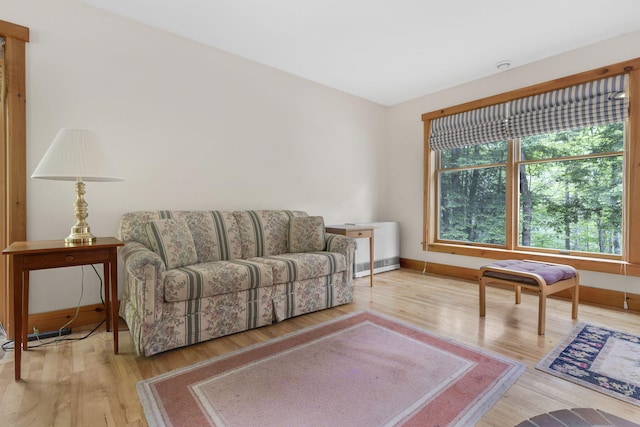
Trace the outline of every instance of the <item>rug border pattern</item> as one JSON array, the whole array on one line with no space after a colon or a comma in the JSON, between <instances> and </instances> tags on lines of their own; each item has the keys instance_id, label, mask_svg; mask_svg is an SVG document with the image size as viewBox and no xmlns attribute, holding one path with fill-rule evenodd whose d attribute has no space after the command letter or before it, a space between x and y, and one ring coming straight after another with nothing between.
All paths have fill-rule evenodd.
<instances>
[{"instance_id":1,"label":"rug border pattern","mask_svg":"<svg viewBox=\"0 0 640 427\"><path fill-rule=\"evenodd\" d=\"M157 404L160 400L155 386L165 380L183 374L187 375L199 369L205 369L214 364L237 363L235 359L249 355L253 352L263 350L270 346L275 348L291 340L302 339L311 332L322 333L321 329L339 328L342 323L351 321L355 322L359 316L365 321L377 318L393 327L407 330L410 335L411 331L419 335L424 335L438 342L446 347L453 346L478 358L490 358L502 366L500 373L486 388L488 392L479 394L467 402L455 403L462 405L456 418L449 423L450 426L465 426L472 425L479 420L489 408L494 405L515 382L519 378L526 368L524 364L490 352L486 350L473 347L447 337L440 336L429 331L395 318L370 310L362 310L338 316L332 319L274 338L229 352L222 355L187 366L138 382L137 386L138 394L148 422L150 426L161 426L170 425L164 406ZM410 425L413 417L417 420L422 408L418 408L408 419ZM280 351L274 348L273 352Z\"/></svg>"},{"instance_id":2,"label":"rug border pattern","mask_svg":"<svg viewBox=\"0 0 640 427\"><path fill-rule=\"evenodd\" d=\"M636 406L640 406L640 390L629 384L618 379L609 377L601 373L594 372L590 369L600 353L583 352L577 358L566 351L574 342L583 343L582 335L589 335L604 336L605 340L599 349L603 349L607 340L612 338L629 340L629 337L635 337L634 342L640 343L640 337L634 334L617 331L608 327L583 322L579 322L570 333L559 342L535 367L536 369L611 397L618 399ZM572 365L582 378L564 372L566 365ZM615 389L626 389L631 391L632 395L627 395Z\"/></svg>"}]
</instances>

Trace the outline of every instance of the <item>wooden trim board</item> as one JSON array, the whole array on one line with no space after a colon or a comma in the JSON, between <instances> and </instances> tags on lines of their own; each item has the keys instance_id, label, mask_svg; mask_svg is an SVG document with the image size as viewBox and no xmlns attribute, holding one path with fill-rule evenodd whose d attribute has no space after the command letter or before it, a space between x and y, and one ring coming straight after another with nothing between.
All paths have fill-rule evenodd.
<instances>
[{"instance_id":1,"label":"wooden trim board","mask_svg":"<svg viewBox=\"0 0 640 427\"><path fill-rule=\"evenodd\" d=\"M400 258L400 267L424 272L426 263L426 273L452 277L458 279L476 282L479 280L479 270L468 268L428 262L408 259L404 258ZM580 285L580 302L601 306L613 309L623 310L624 293L619 291L596 288ZM640 295L636 294L627 293L626 296L629 311L640 312ZM558 297L565 299L570 300L570 295L569 290L552 295Z\"/></svg>"},{"instance_id":2,"label":"wooden trim board","mask_svg":"<svg viewBox=\"0 0 640 427\"><path fill-rule=\"evenodd\" d=\"M76 308L71 308L62 310L33 314L29 315L28 326L29 334L36 326L40 332L56 331L62 327L74 317L76 313ZM95 305L80 306L77 318L70 324L64 327L71 328L95 324L105 320L106 310L102 304L93 304Z\"/></svg>"},{"instance_id":3,"label":"wooden trim board","mask_svg":"<svg viewBox=\"0 0 640 427\"><path fill-rule=\"evenodd\" d=\"M74 317L76 308L67 309L29 315L28 327L31 332L36 325L41 332L57 330ZM580 302L602 306L614 309L622 310L624 296L622 292L596 288L580 286ZM426 273L475 282L479 281L479 271L474 269L435 263L426 262ZM96 324L105 319L105 307L101 304L80 307L78 317L69 327L76 327ZM424 272L425 266L425 261L400 258L400 267ZM630 311L640 312L640 295L627 293L627 302ZM570 300L570 293L566 291L551 296ZM511 289L509 286L504 289Z\"/></svg>"}]
</instances>

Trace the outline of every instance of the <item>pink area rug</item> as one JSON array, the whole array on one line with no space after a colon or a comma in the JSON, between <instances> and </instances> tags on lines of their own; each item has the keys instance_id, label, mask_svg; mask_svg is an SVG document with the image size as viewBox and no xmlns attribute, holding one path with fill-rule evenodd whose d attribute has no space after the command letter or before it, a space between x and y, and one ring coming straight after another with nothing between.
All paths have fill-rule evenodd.
<instances>
[{"instance_id":1,"label":"pink area rug","mask_svg":"<svg viewBox=\"0 0 640 427\"><path fill-rule=\"evenodd\" d=\"M540 362L536 365L537 369L640 407L640 336L613 330L603 327L581 323Z\"/></svg>"},{"instance_id":2,"label":"pink area rug","mask_svg":"<svg viewBox=\"0 0 640 427\"><path fill-rule=\"evenodd\" d=\"M150 426L368 426L412 425L417 426L471 426L504 394L526 368L522 364L436 336L405 323L371 312L358 312L191 366L138 383L138 392Z\"/></svg>"}]
</instances>

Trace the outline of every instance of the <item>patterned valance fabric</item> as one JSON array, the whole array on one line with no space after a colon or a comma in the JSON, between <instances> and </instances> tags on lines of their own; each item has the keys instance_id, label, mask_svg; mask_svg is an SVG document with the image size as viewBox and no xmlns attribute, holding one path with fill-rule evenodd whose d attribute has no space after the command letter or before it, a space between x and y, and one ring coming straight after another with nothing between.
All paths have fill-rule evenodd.
<instances>
[{"instance_id":1,"label":"patterned valance fabric","mask_svg":"<svg viewBox=\"0 0 640 427\"><path fill-rule=\"evenodd\" d=\"M481 144L504 140L508 138L507 130L505 126L507 117L507 104L498 104L491 106L432 120L429 142L432 149L437 150L456 148L464 146Z\"/></svg>"},{"instance_id":2,"label":"patterned valance fabric","mask_svg":"<svg viewBox=\"0 0 640 427\"><path fill-rule=\"evenodd\" d=\"M628 116L628 97L619 97L625 92L628 82L628 75L619 75L561 89L432 120L429 144L432 150L442 150L525 137L533 135L614 123L625 120Z\"/></svg>"},{"instance_id":3,"label":"patterned valance fabric","mask_svg":"<svg viewBox=\"0 0 640 427\"><path fill-rule=\"evenodd\" d=\"M619 75L525 98L515 100L510 102L510 112L508 120L509 134L510 138L515 138L560 131L609 124L625 120L628 114L628 97L619 98L615 95L625 92L628 79L628 75Z\"/></svg>"}]
</instances>

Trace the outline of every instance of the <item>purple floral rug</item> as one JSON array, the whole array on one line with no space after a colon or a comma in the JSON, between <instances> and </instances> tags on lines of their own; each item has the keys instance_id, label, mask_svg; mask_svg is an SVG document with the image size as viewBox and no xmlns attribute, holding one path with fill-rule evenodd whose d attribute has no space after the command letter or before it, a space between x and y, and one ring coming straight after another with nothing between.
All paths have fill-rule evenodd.
<instances>
[{"instance_id":1,"label":"purple floral rug","mask_svg":"<svg viewBox=\"0 0 640 427\"><path fill-rule=\"evenodd\" d=\"M602 327L585 324L581 323L536 366L537 369L640 407L640 337L632 334L620 332Z\"/></svg>"}]
</instances>

